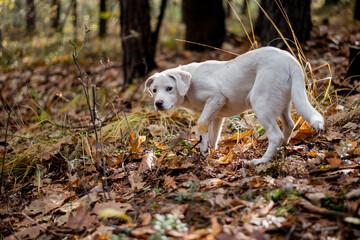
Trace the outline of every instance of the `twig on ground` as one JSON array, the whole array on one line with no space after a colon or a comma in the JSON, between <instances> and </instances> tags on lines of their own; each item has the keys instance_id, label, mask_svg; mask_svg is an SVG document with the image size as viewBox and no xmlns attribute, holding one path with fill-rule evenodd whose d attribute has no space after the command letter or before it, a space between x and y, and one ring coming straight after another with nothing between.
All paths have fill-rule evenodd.
<instances>
[{"instance_id":1,"label":"twig on ground","mask_svg":"<svg viewBox=\"0 0 360 240\"><path fill-rule=\"evenodd\" d=\"M23 212L22 213L23 217L24 216L30 221L34 224L42 228L47 232L61 239L64 237L64 236L57 233L47 228L42 225L41 225L30 217Z\"/></svg>"},{"instance_id":2,"label":"twig on ground","mask_svg":"<svg viewBox=\"0 0 360 240\"><path fill-rule=\"evenodd\" d=\"M360 169L360 165L353 165L349 166L337 167L325 169L315 170L309 172L309 175L314 175L321 174L329 172L337 171L341 170L354 169Z\"/></svg>"},{"instance_id":3,"label":"twig on ground","mask_svg":"<svg viewBox=\"0 0 360 240\"><path fill-rule=\"evenodd\" d=\"M0 89L0 99L3 105L5 110L7 113L7 118L5 132L4 148L2 161L1 178L0 186L1 190L1 196L3 196L4 192L4 174L5 162L7 151L7 139L9 127L11 119L11 114L16 104L16 102L15 100L11 107L8 104L4 98L2 94L2 92Z\"/></svg>"},{"instance_id":4,"label":"twig on ground","mask_svg":"<svg viewBox=\"0 0 360 240\"><path fill-rule=\"evenodd\" d=\"M103 183L104 196L106 201L110 199L110 195L107 184L106 169L106 163L104 157L102 138L101 130L102 126L102 122L98 115L96 108L96 96L95 85L91 86L92 100L92 105L90 102L89 85L88 81L90 77L89 75L84 76L80 66L77 60L80 54L81 53L86 42L86 36L91 30L85 26L85 30L84 39L79 51L77 53L77 48L75 44L70 42L74 46L73 60L77 67L80 75L79 79L81 82L83 87L83 91L85 95L86 101L90 115L90 120L92 124L96 142L96 157L95 166L99 174L102 175ZM95 84L101 79L105 72L111 64L108 58L106 66L100 61L103 67L102 71L99 77L95 82ZM99 156L99 148L101 152L101 158ZM108 199L106 196L106 191L108 194ZM100 135L99 137L98 131L100 131ZM100 165L100 160L102 161Z\"/></svg>"},{"instance_id":5,"label":"twig on ground","mask_svg":"<svg viewBox=\"0 0 360 240\"><path fill-rule=\"evenodd\" d=\"M304 199L301 199L296 203L312 213L319 214L323 216L334 218L338 218L342 219L350 215L343 212L340 212L320 207L314 205L308 201Z\"/></svg>"}]
</instances>

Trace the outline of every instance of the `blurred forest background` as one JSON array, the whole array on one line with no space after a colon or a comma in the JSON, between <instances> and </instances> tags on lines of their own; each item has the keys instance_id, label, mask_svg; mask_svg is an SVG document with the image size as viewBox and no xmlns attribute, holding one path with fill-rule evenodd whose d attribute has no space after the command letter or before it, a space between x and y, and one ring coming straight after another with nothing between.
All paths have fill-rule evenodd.
<instances>
[{"instance_id":1,"label":"blurred forest background","mask_svg":"<svg viewBox=\"0 0 360 240\"><path fill-rule=\"evenodd\" d=\"M310 32L313 25L317 26L330 23L342 24L341 19L346 18L359 19L359 0L308 0L304 1L296 0L279 2L267 0L258 1L232 0L228 2L224 0L198 1L178 0L138 0L134 1L98 0L47 0L43 1L29 0L0 0L0 53L2 68L21 68L33 64L37 65L71 61L71 53L72 47L68 41L81 42L84 34L84 25L91 29L88 39L86 54L96 58L110 58L113 62L120 63L124 61L125 84L138 75L144 75L145 64L148 72L156 66L154 61L155 53L158 48L157 56L170 50L184 51L184 44L174 39L183 39L220 48L224 41L229 42L240 37L245 37L245 30L251 34L253 30L264 45L279 45L279 36L272 24L263 14L265 10L286 38L293 39L291 31L279 6L284 8L296 35L299 41L303 43L310 39ZM186 49L193 50L205 50L195 44L186 44ZM131 55L135 63L131 63L131 59L122 59L122 55ZM263 10L259 10L260 3ZM239 23L239 16L243 21Z\"/></svg>"}]
</instances>

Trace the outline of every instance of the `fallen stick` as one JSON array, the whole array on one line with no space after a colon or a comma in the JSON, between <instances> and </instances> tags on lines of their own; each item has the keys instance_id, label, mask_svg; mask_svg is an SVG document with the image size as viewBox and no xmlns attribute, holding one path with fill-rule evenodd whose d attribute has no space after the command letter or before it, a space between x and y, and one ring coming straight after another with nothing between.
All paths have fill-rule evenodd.
<instances>
[{"instance_id":1,"label":"fallen stick","mask_svg":"<svg viewBox=\"0 0 360 240\"><path fill-rule=\"evenodd\" d=\"M346 217L351 216L349 214L332 210L331 210L313 205L313 204L308 201L304 199L300 199L296 204L302 207L312 213L318 214L329 218L337 218L342 219Z\"/></svg>"},{"instance_id":2,"label":"fallen stick","mask_svg":"<svg viewBox=\"0 0 360 240\"><path fill-rule=\"evenodd\" d=\"M350 169L360 169L360 165L353 165L353 166L337 167L324 169L314 170L309 172L309 175L313 175L325 173L334 171Z\"/></svg>"}]
</instances>

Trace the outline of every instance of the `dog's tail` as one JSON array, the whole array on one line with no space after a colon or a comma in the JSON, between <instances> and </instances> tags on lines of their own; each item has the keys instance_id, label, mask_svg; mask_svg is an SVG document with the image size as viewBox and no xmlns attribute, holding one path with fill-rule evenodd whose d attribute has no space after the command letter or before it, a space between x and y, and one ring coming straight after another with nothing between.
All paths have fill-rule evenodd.
<instances>
[{"instance_id":1,"label":"dog's tail","mask_svg":"<svg viewBox=\"0 0 360 240\"><path fill-rule=\"evenodd\" d=\"M324 119L322 115L313 108L308 99L306 92L304 79L305 79L303 71L299 63L298 62L297 67L292 68L291 75L292 82L291 91L291 96L294 103L295 107L300 115L307 121L308 121L315 130L324 130Z\"/></svg>"}]
</instances>

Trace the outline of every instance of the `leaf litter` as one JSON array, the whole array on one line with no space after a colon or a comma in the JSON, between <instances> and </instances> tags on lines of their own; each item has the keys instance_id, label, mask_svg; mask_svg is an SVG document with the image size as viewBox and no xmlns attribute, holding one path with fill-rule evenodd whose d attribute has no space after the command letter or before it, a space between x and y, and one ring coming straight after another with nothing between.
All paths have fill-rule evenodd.
<instances>
[{"instance_id":1,"label":"leaf litter","mask_svg":"<svg viewBox=\"0 0 360 240\"><path fill-rule=\"evenodd\" d=\"M319 135L305 122L294 113L293 117L296 125L289 145L281 148L274 161L257 166L248 166L249 160L261 156L267 144L266 134L251 113L245 113L226 121L218 151L213 151L206 160L199 154L195 129L196 117L179 109L169 113L153 112L151 101L143 98L142 93L131 88L119 97L116 81L121 72L119 66L109 69L97 86L96 101L103 107L100 116L103 123L104 157L108 187L103 185L104 176L96 170L96 142L94 134L89 127L91 118L84 110L86 105L74 66L45 65L21 70L15 70L2 73L1 82L5 99L11 104L16 101L16 110L12 115L5 168L6 177L0 209L1 237L5 239L167 239L286 239L290 238L313 239L339 238L346 239L360 239L360 166L360 116L359 112L360 94L354 94L344 97L337 95L335 100L327 99L319 105L327 122L327 131ZM344 44L338 36L324 34L325 29L320 29L307 55L313 65L321 65L320 61L326 61L335 66L335 84L344 84L339 80L347 65L344 55ZM183 56L177 53L179 62L202 60L205 56L186 52ZM319 100L323 97L328 82L322 82L318 87ZM209 58L226 59L227 55L211 52ZM321 69L314 72L315 78L322 79L327 73ZM158 65L169 65L173 56L169 54ZM86 68L96 75L100 70L94 63ZM317 57L325 52L324 58ZM133 95L132 102L126 102ZM331 44L323 44L329 40Z\"/></svg>"}]
</instances>

